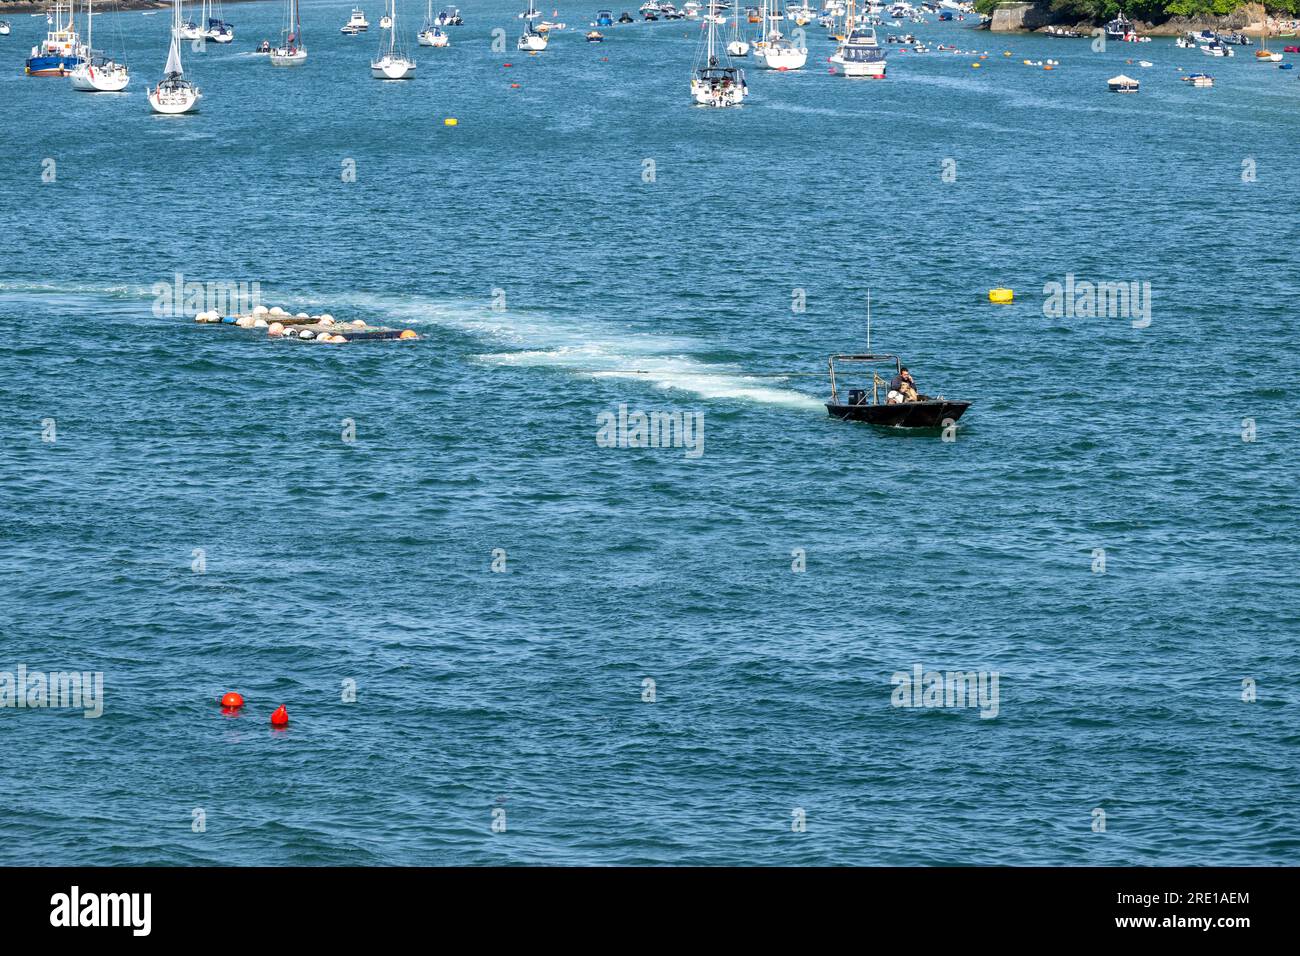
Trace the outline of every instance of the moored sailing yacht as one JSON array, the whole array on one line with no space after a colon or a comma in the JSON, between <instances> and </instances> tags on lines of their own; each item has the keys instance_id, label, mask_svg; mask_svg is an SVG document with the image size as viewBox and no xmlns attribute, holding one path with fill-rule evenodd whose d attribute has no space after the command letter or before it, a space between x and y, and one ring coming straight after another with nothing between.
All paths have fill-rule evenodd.
<instances>
[{"instance_id":1,"label":"moored sailing yacht","mask_svg":"<svg viewBox=\"0 0 1300 956\"><path fill-rule=\"evenodd\" d=\"M732 66L726 52L720 49L716 38L717 26L716 20L710 19L708 23L707 37L691 79L691 94L695 104L712 107L740 106L748 92L743 70Z\"/></svg>"},{"instance_id":2,"label":"moored sailing yacht","mask_svg":"<svg viewBox=\"0 0 1300 956\"><path fill-rule=\"evenodd\" d=\"M83 61L85 49L75 28L74 15L71 0L67 4L67 23L62 25L62 2L56 0L49 14L50 29L44 42L40 45L32 48L31 53L25 64L25 74L31 76L66 76Z\"/></svg>"},{"instance_id":3,"label":"moored sailing yacht","mask_svg":"<svg viewBox=\"0 0 1300 956\"><path fill-rule=\"evenodd\" d=\"M425 20L417 36L418 44L422 46L437 47L445 47L449 45L449 36L441 30L432 13L432 0L428 0L428 4Z\"/></svg>"},{"instance_id":4,"label":"moored sailing yacht","mask_svg":"<svg viewBox=\"0 0 1300 956\"><path fill-rule=\"evenodd\" d=\"M777 28L777 23L785 18L777 7L777 0L764 0L762 13L763 25L763 38L753 45L753 57L761 65L768 69L785 71L801 69L807 62L807 49L795 47Z\"/></svg>"},{"instance_id":5,"label":"moored sailing yacht","mask_svg":"<svg viewBox=\"0 0 1300 956\"><path fill-rule=\"evenodd\" d=\"M751 45L745 40L741 25L741 15L739 0L733 0L733 9L734 19L731 38L726 47L727 55L734 57L748 57Z\"/></svg>"},{"instance_id":6,"label":"moored sailing yacht","mask_svg":"<svg viewBox=\"0 0 1300 956\"><path fill-rule=\"evenodd\" d=\"M1257 62L1280 62L1283 58L1283 54L1275 52L1269 51L1267 47L1267 28L1261 35L1261 48L1254 53Z\"/></svg>"},{"instance_id":7,"label":"moored sailing yacht","mask_svg":"<svg viewBox=\"0 0 1300 956\"><path fill-rule=\"evenodd\" d=\"M380 21L382 29L388 33L387 42L381 44L380 53L377 59L371 61L372 78L388 80L413 79L417 65L414 60L406 55L404 47L398 42L398 30L396 16L396 0L389 0L389 11Z\"/></svg>"},{"instance_id":8,"label":"moored sailing yacht","mask_svg":"<svg viewBox=\"0 0 1300 956\"><path fill-rule=\"evenodd\" d=\"M549 41L547 31L538 31L534 26L534 21L542 15L535 9L531 0L529 0L529 7L525 12L518 15L525 23L524 33L520 36L517 42L517 50L524 52L539 52L545 50Z\"/></svg>"},{"instance_id":9,"label":"moored sailing yacht","mask_svg":"<svg viewBox=\"0 0 1300 956\"><path fill-rule=\"evenodd\" d=\"M234 29L232 25L224 21L223 14L219 0L216 0L215 9L213 9L214 4L209 1L205 22L205 39L209 42L224 44L233 42L234 36Z\"/></svg>"},{"instance_id":10,"label":"moored sailing yacht","mask_svg":"<svg viewBox=\"0 0 1300 956\"><path fill-rule=\"evenodd\" d=\"M169 52L163 78L156 87L146 92L151 109L156 113L173 115L194 112L202 93L192 82L184 77L179 47L181 36L181 23L180 0L173 0L173 19Z\"/></svg>"},{"instance_id":11,"label":"moored sailing yacht","mask_svg":"<svg viewBox=\"0 0 1300 956\"><path fill-rule=\"evenodd\" d=\"M130 77L127 66L95 52L93 48L93 0L87 0L87 35L85 53L85 59L73 69L70 79L72 88L79 91L102 92L120 92L128 85Z\"/></svg>"},{"instance_id":12,"label":"moored sailing yacht","mask_svg":"<svg viewBox=\"0 0 1300 956\"><path fill-rule=\"evenodd\" d=\"M200 25L203 21L207 11L207 0L200 0L200 19L199 24L189 19L184 19L179 29L179 39L188 41L206 41L206 30Z\"/></svg>"},{"instance_id":13,"label":"moored sailing yacht","mask_svg":"<svg viewBox=\"0 0 1300 956\"><path fill-rule=\"evenodd\" d=\"M299 0L288 0L287 23L284 33L286 36L284 45L270 49L270 64L277 66L293 66L302 64L307 59L307 52L302 35L299 7Z\"/></svg>"},{"instance_id":14,"label":"moored sailing yacht","mask_svg":"<svg viewBox=\"0 0 1300 956\"><path fill-rule=\"evenodd\" d=\"M874 28L856 25L854 0L849 0L846 19L848 34L829 61L840 65L846 77L886 78L886 54L878 43Z\"/></svg>"}]
</instances>

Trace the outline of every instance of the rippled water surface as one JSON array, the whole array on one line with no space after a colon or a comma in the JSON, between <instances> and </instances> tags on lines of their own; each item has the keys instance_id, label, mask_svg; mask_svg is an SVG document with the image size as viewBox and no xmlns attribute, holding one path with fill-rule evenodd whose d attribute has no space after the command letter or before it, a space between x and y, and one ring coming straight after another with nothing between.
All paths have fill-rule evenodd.
<instances>
[{"instance_id":1,"label":"rippled water surface","mask_svg":"<svg viewBox=\"0 0 1300 956\"><path fill-rule=\"evenodd\" d=\"M379 36L341 37L348 0L303 3L307 65L278 71L248 52L281 28L279 4L230 5L234 47L184 55L206 98L195 117L153 118L143 96L165 61L166 14L97 17L100 44L125 49L136 76L125 96L90 96L20 72L44 21L19 15L0 48L2 224L0 671L103 671L105 711L1 709L0 863L534 863L1133 864L1294 862L1297 849L1297 598L1295 182L1300 174L1300 80L1246 55L1224 63L1162 41L1093 54L1087 43L978 33L962 22L914 28L922 37L990 56L892 53L886 82L852 82L826 72L831 43L811 28L806 71L750 74L751 98L741 110L695 110L686 96L699 25L664 23L611 28L603 46L582 42L590 9L561 9L569 28L536 58L514 53L514 4L469 2L449 50L421 50L414 82L374 82L366 65ZM902 354L925 390L974 401L953 441L834 422L824 412L826 355L861 349L870 288L873 347ZM260 282L264 302L417 329L418 343L326 348L155 314L154 283L188 279ZM998 711L891 707L891 674L923 669L998 672ZM1043 286L1066 277L1151 283L1151 320L1044 316ZM704 451L598 447L598 415L634 410L703 412ZM1122 70L1143 80L1138 96L1108 95L1104 81ZM1211 91L1178 82L1177 66L1214 72ZM215 702L228 689L247 696L242 716L223 716ZM989 304L993 286L1015 288L1014 305ZM293 721L279 733L266 720L280 703ZM492 28L506 29L510 53L491 52Z\"/></svg>"}]
</instances>

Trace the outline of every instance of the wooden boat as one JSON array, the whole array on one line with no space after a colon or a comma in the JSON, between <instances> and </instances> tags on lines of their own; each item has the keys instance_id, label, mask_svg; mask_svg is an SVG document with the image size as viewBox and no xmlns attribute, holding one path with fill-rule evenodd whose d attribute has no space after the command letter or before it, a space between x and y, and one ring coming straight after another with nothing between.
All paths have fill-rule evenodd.
<instances>
[{"instance_id":1,"label":"wooden boat","mask_svg":"<svg viewBox=\"0 0 1300 956\"><path fill-rule=\"evenodd\" d=\"M847 402L840 403L836 373L836 362L870 365L893 364L896 374L901 373L902 365L899 356L888 354L847 354L831 356L828 362L831 387L831 400L825 404L830 415L841 420L865 422L872 425L911 428L940 428L956 422L972 403L922 396L916 402L880 402L882 387L888 395L888 383L872 369L872 385L869 393L867 388L847 388Z\"/></svg>"}]
</instances>

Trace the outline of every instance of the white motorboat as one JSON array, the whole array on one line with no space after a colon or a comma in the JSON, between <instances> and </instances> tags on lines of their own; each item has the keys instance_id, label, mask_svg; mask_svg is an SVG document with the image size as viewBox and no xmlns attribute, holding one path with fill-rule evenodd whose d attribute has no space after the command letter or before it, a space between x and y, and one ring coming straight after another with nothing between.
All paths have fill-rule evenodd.
<instances>
[{"instance_id":1,"label":"white motorboat","mask_svg":"<svg viewBox=\"0 0 1300 956\"><path fill-rule=\"evenodd\" d=\"M1139 92L1140 85L1138 80L1121 74L1106 81L1110 92L1123 93L1135 93Z\"/></svg>"},{"instance_id":2,"label":"white motorboat","mask_svg":"<svg viewBox=\"0 0 1300 956\"><path fill-rule=\"evenodd\" d=\"M830 62L839 65L845 77L886 78L886 54L878 42L874 28L867 26L852 26L848 35L830 58ZM853 0L849 0L847 23L852 24L856 22L853 12L854 8Z\"/></svg>"},{"instance_id":3,"label":"white motorboat","mask_svg":"<svg viewBox=\"0 0 1300 956\"><path fill-rule=\"evenodd\" d=\"M341 28L340 32L351 35L355 35L367 31L370 25L363 11L359 8L353 8L348 22Z\"/></svg>"}]
</instances>

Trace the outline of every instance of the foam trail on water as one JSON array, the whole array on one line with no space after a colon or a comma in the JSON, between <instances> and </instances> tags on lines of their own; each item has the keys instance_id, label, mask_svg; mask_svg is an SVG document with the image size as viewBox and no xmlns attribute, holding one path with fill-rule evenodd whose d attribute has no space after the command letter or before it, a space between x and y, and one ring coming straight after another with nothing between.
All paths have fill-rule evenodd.
<instances>
[{"instance_id":1,"label":"foam trail on water","mask_svg":"<svg viewBox=\"0 0 1300 956\"><path fill-rule=\"evenodd\" d=\"M801 409L823 409L820 401L800 392L775 386L770 378L758 378L739 371L700 362L680 353L702 347L698 341L682 336L624 333L599 327L587 317L545 315L513 310L498 312L488 308L468 308L463 304L351 295L334 301L379 313L375 319L412 324L428 323L514 346L515 350L475 356L479 361L502 365L547 367L593 377L624 378L650 383L659 388L690 392L711 399L737 399Z\"/></svg>"}]
</instances>

